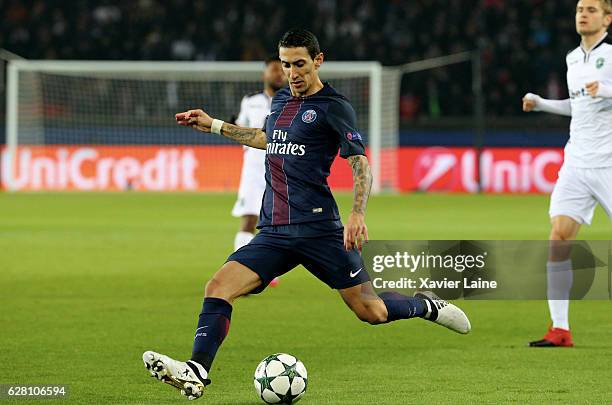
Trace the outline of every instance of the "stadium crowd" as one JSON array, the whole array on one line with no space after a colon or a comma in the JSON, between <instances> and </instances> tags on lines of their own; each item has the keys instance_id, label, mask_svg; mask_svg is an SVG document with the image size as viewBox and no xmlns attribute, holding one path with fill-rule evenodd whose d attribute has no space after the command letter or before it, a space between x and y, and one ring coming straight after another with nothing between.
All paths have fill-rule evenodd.
<instances>
[{"instance_id":1,"label":"stadium crowd","mask_svg":"<svg viewBox=\"0 0 612 405\"><path fill-rule=\"evenodd\" d=\"M270 0L193 1L181 0L88 1L0 0L0 13L3 17L0 33L0 47L30 59L205 60L260 60L273 50L282 32L291 26L304 26L316 33L328 60L377 60L386 65L395 65L430 57L479 48L483 51L484 83L487 115L507 116L520 113L520 97L528 90L553 98L564 97L564 55L579 42L571 22L576 0L545 1L541 0L421 0L417 1L335 0L303 0L299 3ZM472 112L470 67L442 68L425 76L416 74L404 79L401 107L404 119L424 115L463 115Z\"/></svg>"}]
</instances>

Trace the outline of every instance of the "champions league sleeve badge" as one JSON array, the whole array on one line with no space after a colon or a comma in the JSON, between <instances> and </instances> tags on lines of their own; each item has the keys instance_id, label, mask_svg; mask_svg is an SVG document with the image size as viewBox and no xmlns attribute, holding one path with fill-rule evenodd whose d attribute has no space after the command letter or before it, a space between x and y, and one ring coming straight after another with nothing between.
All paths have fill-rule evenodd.
<instances>
[{"instance_id":1,"label":"champions league sleeve badge","mask_svg":"<svg viewBox=\"0 0 612 405\"><path fill-rule=\"evenodd\" d=\"M362 139L361 135L357 132L348 132L346 133L346 137L349 141L358 140L362 140Z\"/></svg>"}]
</instances>

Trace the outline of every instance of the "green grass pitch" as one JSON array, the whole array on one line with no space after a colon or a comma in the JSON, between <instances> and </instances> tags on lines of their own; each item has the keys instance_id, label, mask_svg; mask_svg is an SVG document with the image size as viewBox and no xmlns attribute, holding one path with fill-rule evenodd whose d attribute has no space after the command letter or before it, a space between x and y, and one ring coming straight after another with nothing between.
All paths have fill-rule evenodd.
<instances>
[{"instance_id":1,"label":"green grass pitch","mask_svg":"<svg viewBox=\"0 0 612 405\"><path fill-rule=\"evenodd\" d=\"M230 253L238 221L229 215L234 195L166 194L10 194L0 194L0 357L2 361L1 384L70 384L70 403L97 404L168 404L186 401L175 390L148 377L141 361L141 353L150 348L181 359L190 356L192 338L201 305L204 283ZM230 333L215 362L211 375L213 383L199 402L211 404L260 404L253 390L252 373L260 360L273 352L288 352L302 359L309 371L309 388L301 404L514 403L612 403L612 328L610 301L573 302L570 313L576 347L572 349L529 349L526 342L543 334L548 323L545 301L460 302L472 320L473 332L465 337L419 319L378 326L362 325L344 305L336 292L326 287L300 267L283 278L280 286L236 302ZM415 195L372 197L366 219L372 239L546 239L548 233L547 196ZM600 209L591 228L584 228L580 236L585 239L612 239L612 226ZM342 213L347 214L351 195L338 195Z\"/></svg>"}]
</instances>

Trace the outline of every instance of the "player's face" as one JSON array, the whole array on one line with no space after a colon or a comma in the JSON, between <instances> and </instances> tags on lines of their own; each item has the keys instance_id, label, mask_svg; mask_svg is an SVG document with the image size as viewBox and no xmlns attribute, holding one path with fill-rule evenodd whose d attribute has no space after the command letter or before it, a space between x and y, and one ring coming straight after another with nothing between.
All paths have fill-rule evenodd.
<instances>
[{"instance_id":1,"label":"player's face","mask_svg":"<svg viewBox=\"0 0 612 405\"><path fill-rule=\"evenodd\" d=\"M282 47L278 49L283 71L287 78L293 93L299 95L303 95L307 94L312 85L318 81L318 70L323 61L323 54L321 53L312 59L305 47L289 48Z\"/></svg>"},{"instance_id":2,"label":"player's face","mask_svg":"<svg viewBox=\"0 0 612 405\"><path fill-rule=\"evenodd\" d=\"M576 30L581 35L594 35L606 29L610 24L611 16L605 14L600 0L580 0L577 5L576 12Z\"/></svg>"},{"instance_id":3,"label":"player's face","mask_svg":"<svg viewBox=\"0 0 612 405\"><path fill-rule=\"evenodd\" d=\"M276 61L270 62L267 65L263 75L263 80L266 86L270 88L275 92L286 86L286 79L280 61Z\"/></svg>"}]
</instances>

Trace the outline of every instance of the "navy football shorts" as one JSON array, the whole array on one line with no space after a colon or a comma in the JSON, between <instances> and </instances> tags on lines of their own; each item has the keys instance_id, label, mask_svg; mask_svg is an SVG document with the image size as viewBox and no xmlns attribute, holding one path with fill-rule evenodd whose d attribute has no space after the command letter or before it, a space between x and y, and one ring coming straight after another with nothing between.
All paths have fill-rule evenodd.
<instances>
[{"instance_id":1,"label":"navy football shorts","mask_svg":"<svg viewBox=\"0 0 612 405\"><path fill-rule=\"evenodd\" d=\"M274 278L282 275L301 264L310 272L333 289L343 289L359 285L370 280L358 250L354 249L347 252L344 247L343 238L343 228L325 229L328 224L303 224L272 226L264 227L249 243L230 255L227 260L239 262L259 275L262 281L261 285L251 293L255 294L263 291Z\"/></svg>"}]
</instances>

